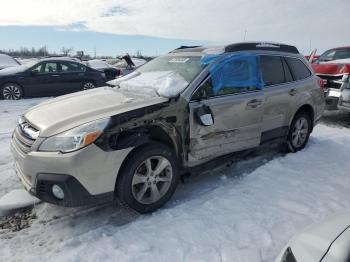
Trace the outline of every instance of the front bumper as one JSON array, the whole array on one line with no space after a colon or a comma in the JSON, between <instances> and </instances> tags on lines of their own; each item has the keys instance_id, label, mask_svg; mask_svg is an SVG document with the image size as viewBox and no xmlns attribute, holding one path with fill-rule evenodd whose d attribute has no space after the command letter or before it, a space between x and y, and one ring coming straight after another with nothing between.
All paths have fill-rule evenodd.
<instances>
[{"instance_id":1,"label":"front bumper","mask_svg":"<svg viewBox=\"0 0 350 262\"><path fill-rule=\"evenodd\" d=\"M113 199L116 180L119 169L124 160L132 148L108 152L104 151L94 144L74 152L64 154L56 152L44 152L32 151L24 153L13 139L11 142L11 149L14 159L16 173L27 191L46 202L64 206L78 206L108 201ZM51 188L53 184L59 184L63 189L66 197L62 200L59 200L52 195Z\"/></svg>"}]
</instances>

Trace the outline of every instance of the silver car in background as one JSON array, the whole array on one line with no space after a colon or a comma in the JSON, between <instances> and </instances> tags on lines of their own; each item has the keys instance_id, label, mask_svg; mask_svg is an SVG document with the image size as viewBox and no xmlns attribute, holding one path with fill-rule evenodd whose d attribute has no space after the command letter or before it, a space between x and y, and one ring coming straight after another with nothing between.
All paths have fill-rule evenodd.
<instances>
[{"instance_id":1,"label":"silver car in background","mask_svg":"<svg viewBox=\"0 0 350 262\"><path fill-rule=\"evenodd\" d=\"M313 225L305 229L290 240L286 247L282 251L276 260L276 262L350 262L350 213L345 213L333 217L327 220L322 223Z\"/></svg>"}]
</instances>

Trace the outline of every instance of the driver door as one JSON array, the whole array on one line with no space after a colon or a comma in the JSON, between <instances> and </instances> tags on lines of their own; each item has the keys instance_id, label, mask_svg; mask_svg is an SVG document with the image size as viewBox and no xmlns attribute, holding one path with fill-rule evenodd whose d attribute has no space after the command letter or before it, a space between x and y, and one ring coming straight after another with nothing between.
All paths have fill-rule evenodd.
<instances>
[{"instance_id":1,"label":"driver door","mask_svg":"<svg viewBox=\"0 0 350 262\"><path fill-rule=\"evenodd\" d=\"M25 80L26 89L29 96L51 96L56 94L55 92L56 86L59 80L59 75L56 62L42 62L36 66L31 69L28 76Z\"/></svg>"},{"instance_id":2,"label":"driver door","mask_svg":"<svg viewBox=\"0 0 350 262\"><path fill-rule=\"evenodd\" d=\"M264 95L263 90L251 89L252 90L243 89L229 88L218 94L214 95L212 91L213 88L209 77L199 88L189 104L190 118L190 148L188 158L190 167L220 156L234 152L256 147L260 144L262 125L264 101ZM212 116L212 125L204 126L197 113L203 108L209 108Z\"/></svg>"}]
</instances>

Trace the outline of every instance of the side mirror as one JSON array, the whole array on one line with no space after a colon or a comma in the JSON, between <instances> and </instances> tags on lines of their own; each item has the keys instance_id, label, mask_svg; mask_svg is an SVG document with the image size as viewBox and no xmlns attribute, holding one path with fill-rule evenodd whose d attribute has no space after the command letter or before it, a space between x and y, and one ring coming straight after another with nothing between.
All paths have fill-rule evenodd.
<instances>
[{"instance_id":1,"label":"side mirror","mask_svg":"<svg viewBox=\"0 0 350 262\"><path fill-rule=\"evenodd\" d=\"M210 126L214 124L214 119L212 113L212 112L209 106L203 104L201 107L196 110L197 121L202 125L205 126Z\"/></svg>"}]
</instances>

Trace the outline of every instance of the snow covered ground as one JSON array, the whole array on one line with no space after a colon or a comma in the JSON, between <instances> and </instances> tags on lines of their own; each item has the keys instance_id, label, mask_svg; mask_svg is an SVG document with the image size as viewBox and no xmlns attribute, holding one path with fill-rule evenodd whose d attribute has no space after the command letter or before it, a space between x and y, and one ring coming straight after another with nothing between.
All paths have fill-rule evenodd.
<instances>
[{"instance_id":1,"label":"snow covered ground","mask_svg":"<svg viewBox=\"0 0 350 262\"><path fill-rule=\"evenodd\" d=\"M177 192L166 207L150 215L139 215L131 211L109 204L98 207L72 208L57 207L49 204L40 204L33 209L29 227L17 232L0 229L0 261L38 261L39 256L42 261L239 261L253 262L258 261L272 262L290 237L307 225L319 221L336 212L341 212L350 208L349 196L350 180L350 130L339 126L329 126L321 124L315 128L308 145L302 152L284 155L272 149L263 148L258 153L245 157L228 168L220 168L192 177L184 184L180 184ZM9 140L17 119L25 110L44 99L30 99L14 102L0 101L0 197L11 190L22 187L14 174L9 148Z\"/></svg>"}]
</instances>

